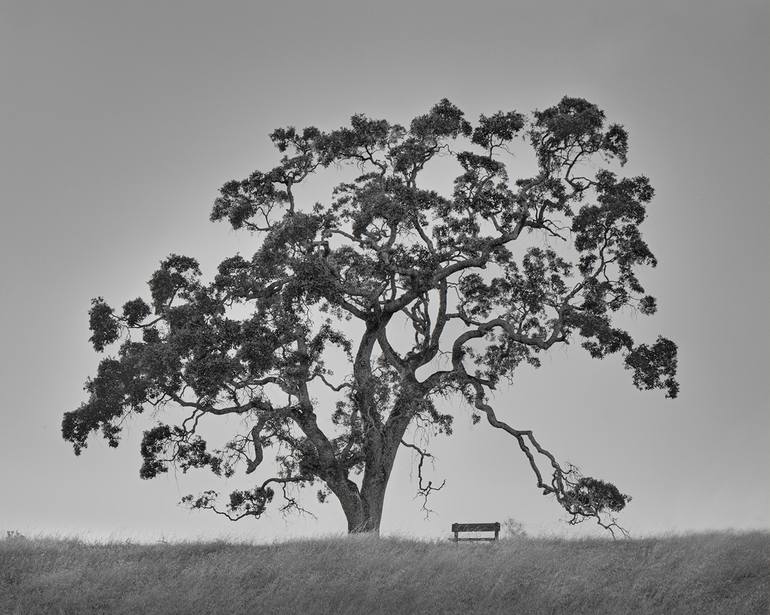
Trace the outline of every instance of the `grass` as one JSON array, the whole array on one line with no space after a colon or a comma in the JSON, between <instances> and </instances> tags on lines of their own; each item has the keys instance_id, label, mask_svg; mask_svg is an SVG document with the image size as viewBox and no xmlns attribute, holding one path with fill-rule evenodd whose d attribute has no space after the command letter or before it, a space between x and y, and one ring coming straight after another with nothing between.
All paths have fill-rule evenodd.
<instances>
[{"instance_id":1,"label":"grass","mask_svg":"<svg viewBox=\"0 0 770 615\"><path fill-rule=\"evenodd\" d=\"M269 614L450 613L587 614L767 614L770 610L770 536L769 532L698 534L624 541L526 538L489 543L442 543L360 537L298 541L269 545L254 545L220 542L141 545L126 543L87 544L79 540L11 537L0 541L0 613L12 615L55 614Z\"/></svg>"}]
</instances>

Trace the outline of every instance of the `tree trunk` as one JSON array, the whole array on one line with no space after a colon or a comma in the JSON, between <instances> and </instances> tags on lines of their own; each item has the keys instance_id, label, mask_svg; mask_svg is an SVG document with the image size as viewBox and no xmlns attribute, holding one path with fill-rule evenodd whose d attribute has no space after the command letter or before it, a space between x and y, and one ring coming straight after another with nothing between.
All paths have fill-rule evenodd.
<instances>
[{"instance_id":1,"label":"tree trunk","mask_svg":"<svg viewBox=\"0 0 770 615\"><path fill-rule=\"evenodd\" d=\"M365 467L360 490L347 477L344 482L353 486L354 492L343 489L336 490L330 486L339 499L347 519L349 533L372 533L379 534L386 490L397 452L406 429L413 416L414 403L423 397L413 375L402 382L403 389L398 397L387 421L383 424L372 380L371 356L379 331L384 329L391 317L387 315L374 322L369 321L354 362L354 376L355 382L353 399L364 425L364 445ZM354 501L353 495L358 495L358 506Z\"/></svg>"},{"instance_id":2,"label":"tree trunk","mask_svg":"<svg viewBox=\"0 0 770 615\"><path fill-rule=\"evenodd\" d=\"M348 529L348 533L352 534L367 533L379 534L387 482L381 482L363 491L358 497L358 505L354 506L347 506L340 501L347 519Z\"/></svg>"},{"instance_id":3,"label":"tree trunk","mask_svg":"<svg viewBox=\"0 0 770 615\"><path fill-rule=\"evenodd\" d=\"M357 485L348 479L331 480L327 478L326 481L327 485L337 498L342 508L348 523L348 533L354 533L359 532L364 525L364 514L362 500Z\"/></svg>"},{"instance_id":4,"label":"tree trunk","mask_svg":"<svg viewBox=\"0 0 770 615\"><path fill-rule=\"evenodd\" d=\"M347 520L349 533L359 533L370 532L379 534L383 511L385 496L392 469L405 432L415 413L415 405L423 398L419 391L414 391L413 382L409 382L396 403L387 422L375 431L370 432L367 444L365 468L359 496L360 506L354 507L343 505Z\"/></svg>"},{"instance_id":5,"label":"tree trunk","mask_svg":"<svg viewBox=\"0 0 770 615\"><path fill-rule=\"evenodd\" d=\"M386 490L395 455L389 454L378 459L375 470L371 464L367 464L360 491L357 485L348 479L338 480L326 480L328 486L338 499L345 515L348 527L348 533L370 533L379 534Z\"/></svg>"},{"instance_id":6,"label":"tree trunk","mask_svg":"<svg viewBox=\"0 0 770 615\"><path fill-rule=\"evenodd\" d=\"M362 500L364 515L363 523L360 532L371 532L379 534L383 510L385 494L387 486L387 479L362 490Z\"/></svg>"},{"instance_id":7,"label":"tree trunk","mask_svg":"<svg viewBox=\"0 0 770 615\"><path fill-rule=\"evenodd\" d=\"M391 473L400 444L409 419L405 417L397 424L393 424L391 429L386 431L385 437L378 439L378 445L374 450L370 450L366 464L360 491L356 488L356 494L358 498L358 505L350 505L340 500L348 522L348 533L361 533L370 532L379 534L386 492Z\"/></svg>"}]
</instances>

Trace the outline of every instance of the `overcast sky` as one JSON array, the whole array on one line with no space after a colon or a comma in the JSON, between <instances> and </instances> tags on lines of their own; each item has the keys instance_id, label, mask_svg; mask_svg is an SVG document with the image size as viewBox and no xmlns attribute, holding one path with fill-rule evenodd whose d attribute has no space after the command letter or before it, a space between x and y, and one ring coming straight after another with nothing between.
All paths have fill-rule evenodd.
<instances>
[{"instance_id":1,"label":"overcast sky","mask_svg":"<svg viewBox=\"0 0 770 615\"><path fill-rule=\"evenodd\" d=\"M0 259L2 348L0 355L0 531L150 539L226 536L266 540L343 531L346 522L336 501L320 506L309 491L306 501L319 519L268 517L235 525L176 505L185 493L244 484L241 478L219 483L210 474L171 475L141 482L138 443L152 416L129 425L118 450L95 439L79 459L60 435L61 414L84 401L83 383L100 361L88 342L89 299L100 294L116 306L142 293L159 260L173 252L196 256L209 276L224 257L254 252L254 238L208 221L211 203L223 181L272 167L279 159L266 134L287 124L335 129L357 111L404 124L446 96L472 118L502 109L527 112L555 104L564 94L588 98L630 131L629 174L648 174L656 191L643 231L660 264L642 277L659 302L659 314L630 323L636 334L651 341L659 332L679 342L680 398L635 390L618 357L592 362L577 348L557 351L494 398L499 416L518 427L533 428L542 443L589 474L610 480L635 498L620 518L634 535L688 530L770 528L770 352L768 252L770 144L769 5L766 1L396 2L48 2L0 0ZM451 522L518 519L530 533L568 533L558 506L536 490L524 459L508 437L481 424L473 429L466 408L456 405L456 436L431 441L437 461L432 477L448 484L431 502L436 514L426 521L418 503L410 451L400 452L389 489L382 532L434 537L447 535Z\"/></svg>"}]
</instances>

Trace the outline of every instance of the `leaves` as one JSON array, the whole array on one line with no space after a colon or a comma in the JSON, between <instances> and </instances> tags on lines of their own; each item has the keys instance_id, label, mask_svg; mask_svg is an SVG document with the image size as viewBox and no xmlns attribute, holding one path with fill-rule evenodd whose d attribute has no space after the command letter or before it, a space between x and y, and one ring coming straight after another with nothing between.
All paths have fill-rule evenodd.
<instances>
[{"instance_id":1,"label":"leaves","mask_svg":"<svg viewBox=\"0 0 770 615\"><path fill-rule=\"evenodd\" d=\"M632 350L626 357L625 362L626 368L633 371L633 379L634 385L641 389L649 389L661 388L667 391L667 397L673 398L677 397L679 390L679 385L675 378L677 367L677 347L675 343L666 338L659 336L654 344L650 346L646 344L641 344Z\"/></svg>"},{"instance_id":2,"label":"leaves","mask_svg":"<svg viewBox=\"0 0 770 615\"><path fill-rule=\"evenodd\" d=\"M129 327L133 327L137 325L150 314L151 309L143 299L139 298L126 302L123 307L123 317Z\"/></svg>"},{"instance_id":3,"label":"leaves","mask_svg":"<svg viewBox=\"0 0 770 615\"><path fill-rule=\"evenodd\" d=\"M590 477L580 477L565 493L564 497L565 507L570 513L590 516L594 516L606 511L620 512L632 498L628 495L622 494L614 484Z\"/></svg>"},{"instance_id":4,"label":"leaves","mask_svg":"<svg viewBox=\"0 0 770 615\"><path fill-rule=\"evenodd\" d=\"M525 125L525 120L524 116L516 112L510 112L504 113L500 111L489 117L482 114L479 119L479 125L473 130L472 137L472 142L483 147L488 150L512 140L516 134L520 132Z\"/></svg>"},{"instance_id":5,"label":"leaves","mask_svg":"<svg viewBox=\"0 0 770 615\"><path fill-rule=\"evenodd\" d=\"M101 296L92 300L92 306L89 312L89 327L92 332L92 336L89 339L96 351L100 352L104 350L106 346L117 340L119 336L119 327L117 322L114 317L113 309L105 303Z\"/></svg>"}]
</instances>

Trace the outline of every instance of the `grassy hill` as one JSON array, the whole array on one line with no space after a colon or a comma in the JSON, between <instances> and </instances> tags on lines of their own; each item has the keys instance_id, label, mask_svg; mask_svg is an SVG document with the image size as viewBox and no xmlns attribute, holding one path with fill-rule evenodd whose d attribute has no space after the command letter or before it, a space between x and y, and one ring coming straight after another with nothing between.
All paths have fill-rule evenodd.
<instances>
[{"instance_id":1,"label":"grassy hill","mask_svg":"<svg viewBox=\"0 0 770 615\"><path fill-rule=\"evenodd\" d=\"M770 610L770 533L713 533L623 541L526 538L489 543L427 543L400 539L336 538L267 545L246 545L221 542L142 545L121 543L89 544L74 540L8 538L0 541L0 614L48 614L129 613L220 614L329 613L333 614L404 613L513 613L531 615L550 613L623 615L627 613L694 614L767 614Z\"/></svg>"}]
</instances>

